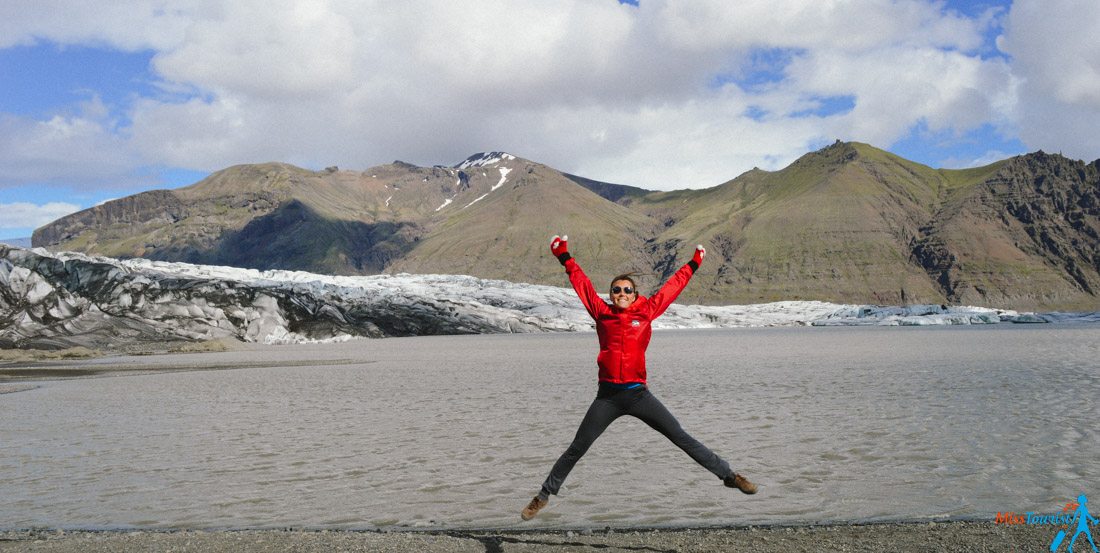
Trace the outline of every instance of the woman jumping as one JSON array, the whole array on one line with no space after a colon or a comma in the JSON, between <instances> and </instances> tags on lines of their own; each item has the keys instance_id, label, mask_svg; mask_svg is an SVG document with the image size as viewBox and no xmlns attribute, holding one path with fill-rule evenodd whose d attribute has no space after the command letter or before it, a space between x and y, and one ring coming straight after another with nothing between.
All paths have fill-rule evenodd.
<instances>
[{"instance_id":1,"label":"woman jumping","mask_svg":"<svg viewBox=\"0 0 1100 553\"><path fill-rule=\"evenodd\" d=\"M539 492L521 512L521 519L528 521L547 505L551 494L556 495L568 474L593 443L614 420L626 414L638 418L668 438L701 465L723 480L724 484L748 494L756 493L757 487L743 476L732 471L727 462L685 432L675 418L646 387L645 353L651 337L651 322L662 314L685 287L701 263L706 253L702 245L696 248L693 259L676 272L652 298L639 296L635 282L629 275L620 275L612 280L610 290L611 304L606 303L598 294L589 279L567 250L567 236L553 236L551 250L565 268L571 284L589 313L595 319L600 348L597 360L599 370L598 394L583 419L572 443L555 463Z\"/></svg>"}]
</instances>

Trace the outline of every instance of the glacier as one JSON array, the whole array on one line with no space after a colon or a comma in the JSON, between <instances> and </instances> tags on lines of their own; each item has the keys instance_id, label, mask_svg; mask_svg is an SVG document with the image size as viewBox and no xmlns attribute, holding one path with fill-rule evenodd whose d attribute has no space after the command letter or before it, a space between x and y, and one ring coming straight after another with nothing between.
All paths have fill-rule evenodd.
<instances>
[{"instance_id":1,"label":"glacier","mask_svg":"<svg viewBox=\"0 0 1100 553\"><path fill-rule=\"evenodd\" d=\"M226 339L275 344L423 335L591 331L594 325L571 288L508 282L457 275L416 275L334 276L282 270L258 270L133 259L124 260L0 245L0 348L56 349L79 346L110 349L120 344ZM815 301L787 301L751 305L707 306L674 304L653 326L657 329L716 328L763 326L936 325L1100 321L1100 313L1028 313L969 306L918 305L901 307L838 304Z\"/></svg>"}]
</instances>

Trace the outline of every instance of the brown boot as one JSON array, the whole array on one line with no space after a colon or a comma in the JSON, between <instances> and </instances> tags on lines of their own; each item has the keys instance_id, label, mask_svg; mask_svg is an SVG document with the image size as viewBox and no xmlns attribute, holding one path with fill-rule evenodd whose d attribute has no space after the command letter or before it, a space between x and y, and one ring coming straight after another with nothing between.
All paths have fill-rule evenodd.
<instances>
[{"instance_id":1,"label":"brown boot","mask_svg":"<svg viewBox=\"0 0 1100 553\"><path fill-rule=\"evenodd\" d=\"M723 480L723 482L727 487L736 488L746 494L755 494L757 491L757 486L749 481L742 475L736 473L732 473Z\"/></svg>"},{"instance_id":2,"label":"brown boot","mask_svg":"<svg viewBox=\"0 0 1100 553\"><path fill-rule=\"evenodd\" d=\"M521 512L521 518L525 521L529 520L536 516L537 513L548 504L548 499L545 500L535 496Z\"/></svg>"}]
</instances>

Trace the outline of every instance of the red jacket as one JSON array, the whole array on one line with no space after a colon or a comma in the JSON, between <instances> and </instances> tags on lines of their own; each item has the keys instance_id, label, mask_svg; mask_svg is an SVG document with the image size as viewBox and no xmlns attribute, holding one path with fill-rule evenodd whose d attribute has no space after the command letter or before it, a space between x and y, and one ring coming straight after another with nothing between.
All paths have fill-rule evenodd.
<instances>
[{"instance_id":1,"label":"red jacket","mask_svg":"<svg viewBox=\"0 0 1100 553\"><path fill-rule=\"evenodd\" d=\"M599 382L622 383L646 383L645 353L651 338L651 322L662 314L681 292L694 274L694 269L689 263L678 270L651 299L639 294L635 302L625 309L608 304L598 294L589 279L575 260L570 258L564 263L570 282L596 324L600 347L597 362L599 369Z\"/></svg>"}]
</instances>

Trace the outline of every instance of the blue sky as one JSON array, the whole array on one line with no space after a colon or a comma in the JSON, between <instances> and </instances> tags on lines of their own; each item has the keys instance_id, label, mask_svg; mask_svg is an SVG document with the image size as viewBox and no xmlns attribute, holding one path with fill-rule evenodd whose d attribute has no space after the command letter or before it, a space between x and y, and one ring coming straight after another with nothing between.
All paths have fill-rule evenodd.
<instances>
[{"instance_id":1,"label":"blue sky","mask_svg":"<svg viewBox=\"0 0 1100 553\"><path fill-rule=\"evenodd\" d=\"M0 230L0 237L28 236L34 227L76 210L144 190L184 186L235 163L283 161L315 169L333 165L357 170L398 159L425 165L454 163L477 151L504 150L591 178L658 189L715 186L755 166L774 170L835 139L863 141L933 167L969 167L1040 149L1088 160L1100 158L1100 92L1100 49L1089 36L1100 24L1100 8L1067 0L1000 2L854 0L841 5L803 2L613 2L511 3L493 11L469 2L412 2L380 10L364 3L290 1L277 7L253 0L218 7L183 1L170 12L147 0L126 0L107 6L53 8L19 0L0 10Z\"/></svg>"},{"instance_id":2,"label":"blue sky","mask_svg":"<svg viewBox=\"0 0 1100 553\"><path fill-rule=\"evenodd\" d=\"M69 46L41 40L35 44L13 46L0 51L0 76L6 84L0 91L0 104L6 113L38 118L46 117L69 106L98 97L107 105L117 107L114 115L125 117L124 107L134 96L149 96L156 92L150 67L153 51L123 52L100 46Z\"/></svg>"}]
</instances>

